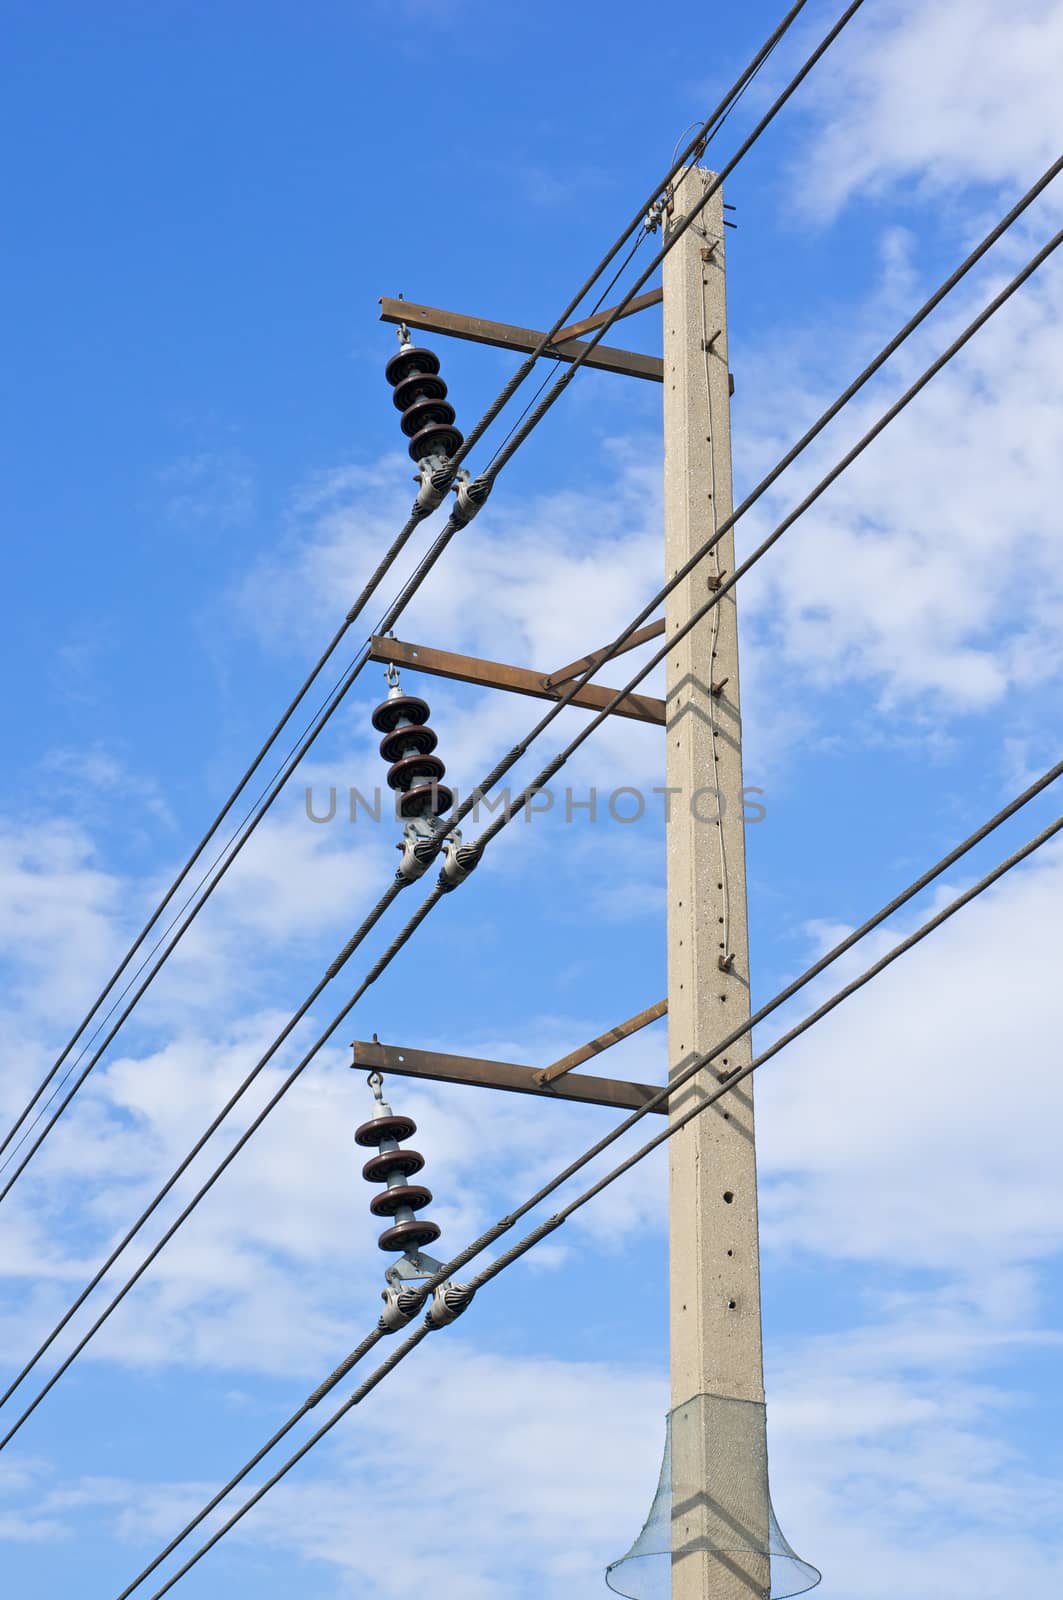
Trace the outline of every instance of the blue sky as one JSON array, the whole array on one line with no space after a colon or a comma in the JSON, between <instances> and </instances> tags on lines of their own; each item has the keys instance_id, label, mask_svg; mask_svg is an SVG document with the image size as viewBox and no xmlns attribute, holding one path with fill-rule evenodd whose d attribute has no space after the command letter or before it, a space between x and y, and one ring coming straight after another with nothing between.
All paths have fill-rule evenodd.
<instances>
[{"instance_id":1,"label":"blue sky","mask_svg":"<svg viewBox=\"0 0 1063 1600\"><path fill-rule=\"evenodd\" d=\"M0 1108L8 1122L48 1065L404 519L411 474L382 372L395 334L376 319L382 293L546 327L652 185L688 123L706 113L777 20L775 7L504 6L371 2L360 6L10 6L1 113L7 162L3 458L5 749L0 788ZM758 1079L766 1352L775 1510L797 1551L824 1569L824 1600L894 1600L1060 1587L1062 1207L1058 1182L1061 851L1049 849ZM369 1104L344 1045L358 1036L543 1063L663 993L663 851L659 822L564 826L556 813L506 831L472 882L439 909L0 1461L0 1540L13 1594L35 1600L69 1589L108 1600L361 1336L376 1314L382 1262L350 1134ZM754 992L764 998L1059 756L1063 567L1059 554L1062 278L1050 265L742 586L746 782L764 788L767 817L747 831ZM463 1323L432 1339L177 1590L207 1600L241 1589L343 1600L372 1586L388 1600L427 1579L471 1600L603 1595L602 1570L638 1532L656 1481L668 1393L664 1164L652 1159L481 1296ZM730 181L729 297L736 486L746 490L1060 151L1060 11L1044 0L869 0L844 39ZM375 902L395 863L388 829L307 821L304 794L382 780L368 715L384 687L376 668L361 681L0 1215L0 1347L14 1372ZM499 481L487 510L450 549L399 626L399 636L550 669L607 640L660 584L660 397L652 385L584 372ZM606 1112L403 1083L392 1098L416 1117L444 1245L456 1249L610 1124ZM1060 223L1059 184L739 528L748 549ZM466 789L533 723L533 703L426 680L447 773ZM574 790L661 781L655 729L606 727L570 766ZM503 352L435 339L461 424L475 419L514 367ZM725 158L836 11L814 0L715 147ZM271 1090L415 905L405 897L262 1080ZM946 881L953 892L1056 814L1059 795L1040 801ZM655 1028L614 1052L617 1075L662 1080L664 1033ZM846 975L941 903L942 889L896 920ZM518 770L531 774L579 724L573 711ZM614 337L659 349L653 312Z\"/></svg>"}]
</instances>

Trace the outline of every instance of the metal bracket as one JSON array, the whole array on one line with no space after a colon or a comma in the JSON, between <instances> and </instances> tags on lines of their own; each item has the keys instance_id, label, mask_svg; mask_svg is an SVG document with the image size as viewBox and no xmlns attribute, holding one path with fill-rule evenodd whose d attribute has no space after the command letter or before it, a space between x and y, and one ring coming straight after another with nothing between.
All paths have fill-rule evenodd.
<instances>
[{"instance_id":1,"label":"metal bracket","mask_svg":"<svg viewBox=\"0 0 1063 1600\"><path fill-rule=\"evenodd\" d=\"M430 1278L440 1271L444 1264L422 1251L408 1251L385 1270L385 1280L394 1288L404 1281L413 1281Z\"/></svg>"}]
</instances>

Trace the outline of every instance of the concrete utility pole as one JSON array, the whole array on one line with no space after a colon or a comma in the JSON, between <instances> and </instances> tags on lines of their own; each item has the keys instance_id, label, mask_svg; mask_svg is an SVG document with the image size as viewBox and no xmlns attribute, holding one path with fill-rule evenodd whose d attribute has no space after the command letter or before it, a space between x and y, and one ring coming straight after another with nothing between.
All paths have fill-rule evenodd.
<instances>
[{"instance_id":1,"label":"concrete utility pole","mask_svg":"<svg viewBox=\"0 0 1063 1600\"><path fill-rule=\"evenodd\" d=\"M673 1427L672 1600L759 1600L769 1594L767 1547L768 1513L752 1079L670 1141L670 1301L672 1407L689 1406ZM673 791L667 832L669 1059L673 1071L732 1031L750 1012L736 596L734 589L667 657L667 783ZM666 571L670 577L732 511L729 388L722 191L717 193L663 263L665 492L664 501ZM730 532L668 600L665 637L671 636L735 564ZM752 1055L748 1036L676 1095L669 1109L673 1118ZM675 183L673 227L704 194L712 176L692 167Z\"/></svg>"}]
</instances>

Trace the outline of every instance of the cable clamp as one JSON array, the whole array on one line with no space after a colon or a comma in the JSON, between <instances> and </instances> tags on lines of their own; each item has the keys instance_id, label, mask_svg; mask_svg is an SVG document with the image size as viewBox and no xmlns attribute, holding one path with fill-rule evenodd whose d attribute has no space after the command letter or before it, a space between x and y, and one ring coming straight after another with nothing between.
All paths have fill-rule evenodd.
<instances>
[{"instance_id":1,"label":"cable clamp","mask_svg":"<svg viewBox=\"0 0 1063 1600\"><path fill-rule=\"evenodd\" d=\"M472 481L465 469L459 469L454 488L458 500L452 517L459 528L467 525L479 511L487 499L492 487L493 480L483 475Z\"/></svg>"},{"instance_id":2,"label":"cable clamp","mask_svg":"<svg viewBox=\"0 0 1063 1600\"><path fill-rule=\"evenodd\" d=\"M424 1293L419 1289L394 1287L390 1286L380 1293L386 1307L379 1318L378 1327L382 1334L395 1333L405 1326L418 1314L424 1303Z\"/></svg>"},{"instance_id":3,"label":"cable clamp","mask_svg":"<svg viewBox=\"0 0 1063 1600\"><path fill-rule=\"evenodd\" d=\"M433 1293L431 1305L425 1319L425 1325L430 1329L435 1330L452 1322L466 1310L471 1303L475 1292L471 1287L448 1282L437 1287Z\"/></svg>"},{"instance_id":4,"label":"cable clamp","mask_svg":"<svg viewBox=\"0 0 1063 1600\"><path fill-rule=\"evenodd\" d=\"M483 843L479 841L466 846L462 844L460 831L455 830L446 841L443 847L444 860L438 881L439 890L449 892L464 882L480 862L484 849Z\"/></svg>"},{"instance_id":5,"label":"cable clamp","mask_svg":"<svg viewBox=\"0 0 1063 1600\"><path fill-rule=\"evenodd\" d=\"M419 464L420 487L414 503L412 515L420 519L429 515L441 505L454 481L455 473L444 456L433 454L424 457Z\"/></svg>"},{"instance_id":6,"label":"cable clamp","mask_svg":"<svg viewBox=\"0 0 1063 1600\"><path fill-rule=\"evenodd\" d=\"M395 847L403 852L396 874L396 881L405 886L413 883L426 872L438 853L439 847L437 837L439 821L433 818L417 818L408 820L404 828L403 841Z\"/></svg>"},{"instance_id":7,"label":"cable clamp","mask_svg":"<svg viewBox=\"0 0 1063 1600\"><path fill-rule=\"evenodd\" d=\"M656 232L660 225L665 203L663 197L653 202L646 214L642 224L644 233L649 234Z\"/></svg>"}]
</instances>

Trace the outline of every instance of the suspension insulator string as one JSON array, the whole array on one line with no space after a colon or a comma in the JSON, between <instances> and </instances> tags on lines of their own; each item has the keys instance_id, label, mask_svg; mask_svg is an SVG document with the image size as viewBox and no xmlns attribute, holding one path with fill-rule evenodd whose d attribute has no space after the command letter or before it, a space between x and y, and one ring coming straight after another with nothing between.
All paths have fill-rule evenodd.
<instances>
[{"instance_id":1,"label":"suspension insulator string","mask_svg":"<svg viewBox=\"0 0 1063 1600\"><path fill-rule=\"evenodd\" d=\"M395 1333L421 1311L428 1296L425 1289L413 1286L412 1280L437 1278L442 1264L421 1251L441 1235L439 1225L415 1214L433 1201L431 1191L421 1183L410 1182L425 1166L422 1154L404 1145L416 1132L416 1123L408 1116L396 1115L384 1097L382 1074L373 1070L367 1080L375 1100L372 1117L355 1130L355 1143L376 1149L363 1166L362 1175L369 1183L385 1185L370 1201L371 1214L391 1221L377 1239L381 1251L401 1253L385 1272L387 1286L381 1295L385 1306L377 1327L381 1334ZM474 1292L450 1279L433 1284L426 1323L436 1329L454 1320L470 1305Z\"/></svg>"},{"instance_id":2,"label":"suspension insulator string","mask_svg":"<svg viewBox=\"0 0 1063 1600\"><path fill-rule=\"evenodd\" d=\"M374 1071L368 1076L375 1103L372 1117L355 1129L355 1141L359 1146L376 1148L376 1153L365 1162L361 1175L370 1183L384 1183L386 1187L369 1202L373 1216L391 1219L390 1225L379 1235L378 1244L382 1251L416 1252L438 1239L441 1231L437 1223L416 1216L416 1212L431 1204L433 1194L426 1186L408 1181L424 1167L424 1158L417 1151L403 1147L403 1142L416 1134L416 1123L409 1117L395 1114L383 1095L383 1078Z\"/></svg>"},{"instance_id":3,"label":"suspension insulator string","mask_svg":"<svg viewBox=\"0 0 1063 1600\"><path fill-rule=\"evenodd\" d=\"M440 376L440 360L433 351L412 345L408 328L404 324L399 327L400 349L387 363L385 375L393 391L393 403L401 414L400 427L409 440L409 455L419 465L428 457L439 457L448 460L457 453L464 441L464 435L454 426L456 413L447 398L447 384Z\"/></svg>"},{"instance_id":4,"label":"suspension insulator string","mask_svg":"<svg viewBox=\"0 0 1063 1600\"><path fill-rule=\"evenodd\" d=\"M422 818L435 819L451 808L454 802L453 792L440 782L446 771L445 764L434 752L438 742L436 733L426 725L431 713L427 702L418 696L403 694L398 668L390 664L385 675L389 686L387 698L372 712L372 726L383 735L379 747L381 757L388 763L387 784L398 793L396 812L403 821Z\"/></svg>"}]
</instances>

